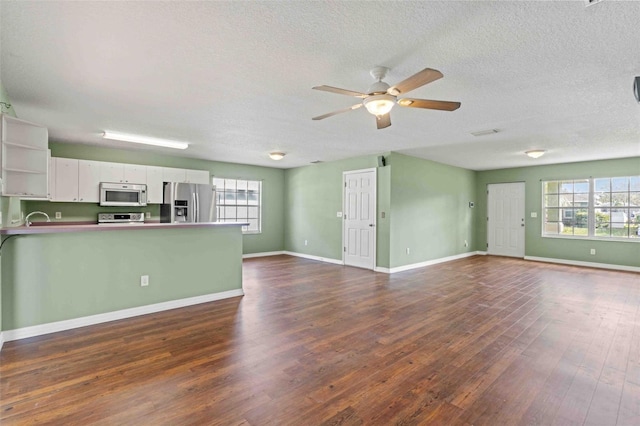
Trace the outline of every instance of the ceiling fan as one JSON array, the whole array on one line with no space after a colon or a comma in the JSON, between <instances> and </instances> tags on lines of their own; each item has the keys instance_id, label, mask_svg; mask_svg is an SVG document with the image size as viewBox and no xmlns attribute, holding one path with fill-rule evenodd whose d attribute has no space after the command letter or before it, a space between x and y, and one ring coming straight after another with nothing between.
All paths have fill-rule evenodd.
<instances>
[{"instance_id":1,"label":"ceiling fan","mask_svg":"<svg viewBox=\"0 0 640 426\"><path fill-rule=\"evenodd\" d=\"M363 93L324 85L312 87L314 89L361 98L362 102L347 108L335 111L312 118L315 120L321 120L342 113L357 109L363 106L372 114L376 116L377 129L383 129L391 125L389 112L396 103L404 107L430 109L448 111L454 111L460 107L460 102L406 98L398 99L398 96L439 79L444 75L439 71L428 68L424 69L393 86L389 86L386 82L382 81L389 70L387 67L378 66L369 71L373 78L377 80L369 89L367 93Z\"/></svg>"}]
</instances>

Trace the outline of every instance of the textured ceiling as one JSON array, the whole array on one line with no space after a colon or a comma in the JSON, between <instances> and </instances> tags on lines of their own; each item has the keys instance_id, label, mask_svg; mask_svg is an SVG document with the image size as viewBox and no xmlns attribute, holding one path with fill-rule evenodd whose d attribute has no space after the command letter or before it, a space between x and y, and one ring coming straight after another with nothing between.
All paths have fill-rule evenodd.
<instances>
[{"instance_id":1,"label":"textured ceiling","mask_svg":"<svg viewBox=\"0 0 640 426\"><path fill-rule=\"evenodd\" d=\"M136 147L190 157L286 168L362 155L396 151L474 170L640 156L640 106L632 95L633 76L640 75L640 2L605 1L586 8L583 0L567 2L425 2L23 2L0 1L0 78L19 117L48 126L51 140L122 147L126 144L103 141L98 135L105 129L189 141L192 145L185 151ZM462 106L455 113L396 107L391 111L392 127L377 131L374 118L363 108L316 122L311 117L354 105L354 98L310 89L323 84L364 92L373 81L368 71L377 64L392 68L385 80L392 85L426 67L440 70L445 78L410 92L411 97L460 101ZM522 153L530 149L547 149L546 156L534 161ZM280 163L268 159L267 153L274 150L288 153ZM499 133L476 138L470 132L499 128Z\"/></svg>"}]
</instances>

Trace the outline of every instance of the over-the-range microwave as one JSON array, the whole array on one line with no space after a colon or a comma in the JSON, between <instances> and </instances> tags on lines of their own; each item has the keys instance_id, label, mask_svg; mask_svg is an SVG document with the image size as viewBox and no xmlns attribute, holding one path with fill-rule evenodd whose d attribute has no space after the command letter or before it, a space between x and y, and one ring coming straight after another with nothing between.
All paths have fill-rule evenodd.
<instances>
[{"instance_id":1,"label":"over-the-range microwave","mask_svg":"<svg viewBox=\"0 0 640 426\"><path fill-rule=\"evenodd\" d=\"M146 184L142 184L116 183L102 182L100 185L100 206L147 206Z\"/></svg>"}]
</instances>

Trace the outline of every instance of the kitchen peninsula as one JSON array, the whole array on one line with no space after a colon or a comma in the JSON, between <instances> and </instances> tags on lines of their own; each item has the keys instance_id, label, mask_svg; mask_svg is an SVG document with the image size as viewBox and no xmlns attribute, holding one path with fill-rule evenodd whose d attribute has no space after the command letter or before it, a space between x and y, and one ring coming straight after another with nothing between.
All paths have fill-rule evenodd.
<instances>
[{"instance_id":1,"label":"kitchen peninsula","mask_svg":"<svg viewBox=\"0 0 640 426\"><path fill-rule=\"evenodd\" d=\"M228 223L89 225L43 225L0 229L2 240L2 324L6 341L199 303L242 295L242 223ZM148 276L148 286L142 286L143 276Z\"/></svg>"}]
</instances>

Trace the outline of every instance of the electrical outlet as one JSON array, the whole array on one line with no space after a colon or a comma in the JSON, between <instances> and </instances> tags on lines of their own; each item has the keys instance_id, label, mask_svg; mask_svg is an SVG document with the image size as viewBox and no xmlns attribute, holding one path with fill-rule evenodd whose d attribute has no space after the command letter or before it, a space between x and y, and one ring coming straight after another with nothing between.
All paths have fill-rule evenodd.
<instances>
[{"instance_id":1,"label":"electrical outlet","mask_svg":"<svg viewBox=\"0 0 640 426\"><path fill-rule=\"evenodd\" d=\"M142 287L150 285L149 284L149 275L142 275L140 278L140 284Z\"/></svg>"},{"instance_id":2,"label":"electrical outlet","mask_svg":"<svg viewBox=\"0 0 640 426\"><path fill-rule=\"evenodd\" d=\"M381 218L383 218L383 220L386 216L386 214L383 210L383 212L381 212Z\"/></svg>"},{"instance_id":3,"label":"electrical outlet","mask_svg":"<svg viewBox=\"0 0 640 426\"><path fill-rule=\"evenodd\" d=\"M308 244L308 240L304 240L304 245L307 246Z\"/></svg>"},{"instance_id":4,"label":"electrical outlet","mask_svg":"<svg viewBox=\"0 0 640 426\"><path fill-rule=\"evenodd\" d=\"M55 219L61 219L62 217L62 216L61 212L55 212Z\"/></svg>"},{"instance_id":5,"label":"electrical outlet","mask_svg":"<svg viewBox=\"0 0 640 426\"><path fill-rule=\"evenodd\" d=\"M468 241L466 240L464 240L464 247L468 247Z\"/></svg>"},{"instance_id":6,"label":"electrical outlet","mask_svg":"<svg viewBox=\"0 0 640 426\"><path fill-rule=\"evenodd\" d=\"M596 255L596 249L592 249L594 248L590 249L590 254L592 255Z\"/></svg>"},{"instance_id":7,"label":"electrical outlet","mask_svg":"<svg viewBox=\"0 0 640 426\"><path fill-rule=\"evenodd\" d=\"M151 217L151 212L147 211L146 213L145 211L145 217L146 219L150 219Z\"/></svg>"},{"instance_id":8,"label":"electrical outlet","mask_svg":"<svg viewBox=\"0 0 640 426\"><path fill-rule=\"evenodd\" d=\"M406 248L406 254L410 254L410 248Z\"/></svg>"}]
</instances>

